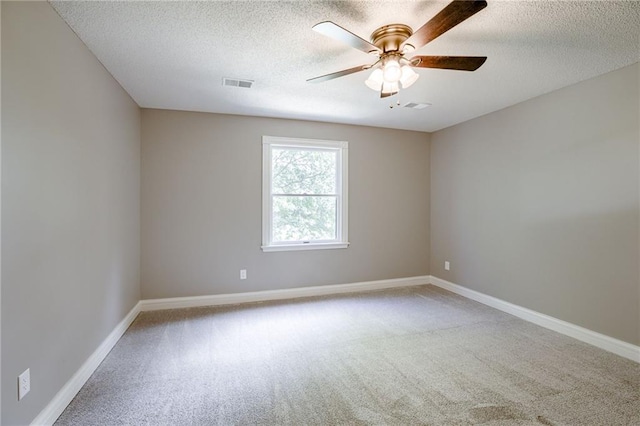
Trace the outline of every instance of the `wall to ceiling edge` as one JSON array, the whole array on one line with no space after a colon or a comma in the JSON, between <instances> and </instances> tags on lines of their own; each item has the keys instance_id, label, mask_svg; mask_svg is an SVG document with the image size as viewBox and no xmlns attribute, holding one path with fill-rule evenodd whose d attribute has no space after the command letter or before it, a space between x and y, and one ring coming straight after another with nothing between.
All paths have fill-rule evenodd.
<instances>
[{"instance_id":1,"label":"wall to ceiling edge","mask_svg":"<svg viewBox=\"0 0 640 426\"><path fill-rule=\"evenodd\" d=\"M636 345L640 343L640 270L639 109L639 65L635 64L505 109L434 133L431 140L431 275ZM451 271L444 270L444 260L451 261Z\"/></svg>"}]
</instances>

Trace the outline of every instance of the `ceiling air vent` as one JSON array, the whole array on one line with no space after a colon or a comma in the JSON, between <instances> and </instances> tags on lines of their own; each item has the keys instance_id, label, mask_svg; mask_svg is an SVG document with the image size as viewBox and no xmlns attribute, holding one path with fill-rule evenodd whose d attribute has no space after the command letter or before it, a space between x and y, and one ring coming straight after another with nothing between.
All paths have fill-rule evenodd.
<instances>
[{"instance_id":1,"label":"ceiling air vent","mask_svg":"<svg viewBox=\"0 0 640 426\"><path fill-rule=\"evenodd\" d=\"M254 82L253 80L246 80L227 78L223 78L223 86L237 87L246 88L251 88Z\"/></svg>"},{"instance_id":2,"label":"ceiling air vent","mask_svg":"<svg viewBox=\"0 0 640 426\"><path fill-rule=\"evenodd\" d=\"M420 103L410 102L402 106L405 108L418 109L418 110L426 108L432 105L428 103Z\"/></svg>"}]
</instances>

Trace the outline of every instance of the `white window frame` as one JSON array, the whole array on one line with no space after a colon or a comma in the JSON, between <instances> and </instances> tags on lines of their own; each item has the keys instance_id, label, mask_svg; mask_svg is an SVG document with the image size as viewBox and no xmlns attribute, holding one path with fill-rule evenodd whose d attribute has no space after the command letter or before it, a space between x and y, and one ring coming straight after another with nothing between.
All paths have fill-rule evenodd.
<instances>
[{"instance_id":1,"label":"white window frame","mask_svg":"<svg viewBox=\"0 0 640 426\"><path fill-rule=\"evenodd\" d=\"M262 140L263 152L263 169L262 176L263 180L262 207L262 250L266 252L277 251L311 250L324 249L343 249L349 246L348 237L348 141L336 141L267 136L263 136ZM289 242L283 243L272 241L272 202L273 198L272 189L272 147L278 147L329 150L337 152L337 163L336 168L338 172L336 190L337 199L336 220L336 240L330 240Z\"/></svg>"}]
</instances>

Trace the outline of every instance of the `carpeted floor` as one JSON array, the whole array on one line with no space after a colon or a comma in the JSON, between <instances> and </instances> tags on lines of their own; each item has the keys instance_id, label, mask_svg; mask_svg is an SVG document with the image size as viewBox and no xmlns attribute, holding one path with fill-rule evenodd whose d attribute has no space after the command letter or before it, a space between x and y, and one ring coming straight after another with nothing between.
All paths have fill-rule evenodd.
<instances>
[{"instance_id":1,"label":"carpeted floor","mask_svg":"<svg viewBox=\"0 0 640 426\"><path fill-rule=\"evenodd\" d=\"M57 421L56 425L362 425L366 424L411 425L640 425L640 365L432 286L422 286L374 292L245 305L144 312L137 319Z\"/></svg>"}]
</instances>

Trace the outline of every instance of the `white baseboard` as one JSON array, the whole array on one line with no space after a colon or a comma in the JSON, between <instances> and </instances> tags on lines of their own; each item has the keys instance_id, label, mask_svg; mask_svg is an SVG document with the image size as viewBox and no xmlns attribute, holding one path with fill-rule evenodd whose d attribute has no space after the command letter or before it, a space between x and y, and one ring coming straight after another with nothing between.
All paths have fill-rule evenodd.
<instances>
[{"instance_id":1,"label":"white baseboard","mask_svg":"<svg viewBox=\"0 0 640 426\"><path fill-rule=\"evenodd\" d=\"M413 277L344 284L307 287L240 293L187 297L141 300L141 307L142 311L222 305L288 299L315 296L377 290L391 288L430 284L430 276Z\"/></svg>"},{"instance_id":2,"label":"white baseboard","mask_svg":"<svg viewBox=\"0 0 640 426\"><path fill-rule=\"evenodd\" d=\"M640 363L640 347L590 330L573 324L502 300L467 288L431 275L430 283L444 289L510 314L530 322L576 339L621 356Z\"/></svg>"},{"instance_id":3,"label":"white baseboard","mask_svg":"<svg viewBox=\"0 0 640 426\"><path fill-rule=\"evenodd\" d=\"M52 425L62 413L75 396L122 336L140 312L141 303L139 301L126 316L114 329L101 344L91 355L33 421L30 425Z\"/></svg>"}]
</instances>

